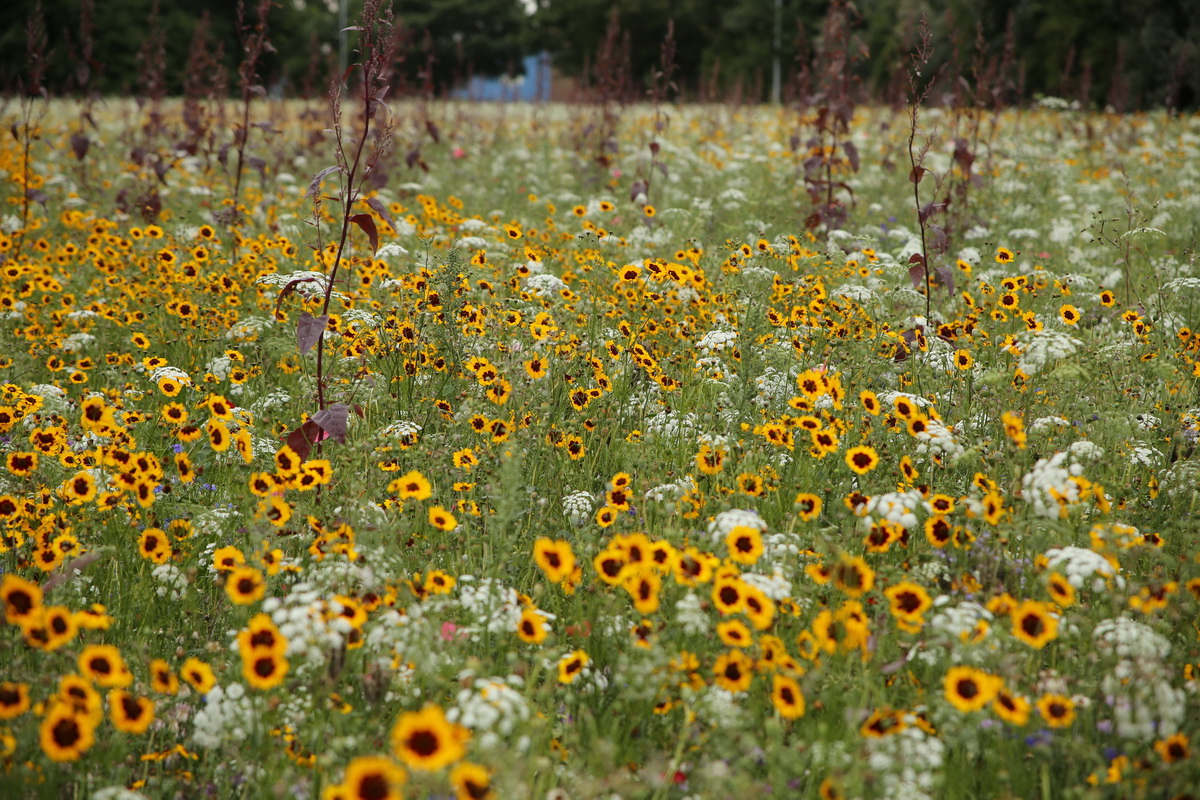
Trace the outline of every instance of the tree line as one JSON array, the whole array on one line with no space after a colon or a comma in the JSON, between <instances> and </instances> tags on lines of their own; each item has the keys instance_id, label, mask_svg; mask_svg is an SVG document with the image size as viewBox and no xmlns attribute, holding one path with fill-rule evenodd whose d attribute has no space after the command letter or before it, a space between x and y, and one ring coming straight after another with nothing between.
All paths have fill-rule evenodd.
<instances>
[{"instance_id":1,"label":"tree line","mask_svg":"<svg viewBox=\"0 0 1200 800\"><path fill-rule=\"evenodd\" d=\"M991 104L1027 103L1048 95L1091 108L1110 107L1120 111L1150 108L1195 109L1200 103L1200 3L1186 0L673 0L394 0L398 41L394 92L444 95L473 77L519 73L523 56L545 52L558 73L571 78L577 98L636 100L654 92L659 99L753 102L802 98L828 64L827 19L832 12L844 15L846 66L858 99L902 103L903 79L922 15L929 19L935 47L930 66L938 85L931 101L954 100L986 83ZM241 33L255 20L250 8L239 18L236 3L226 0L9 0L0 7L0 87L8 94L31 90L30 64L39 64L38 83L52 94L183 94L204 79L220 89L235 86ZM267 16L269 47L259 61L260 78L269 91L287 96L322 95L339 66L339 1L352 25L363 0L275 0ZM29 24L39 7L43 21L40 41ZM31 60L30 44L44 52Z\"/></svg>"}]
</instances>

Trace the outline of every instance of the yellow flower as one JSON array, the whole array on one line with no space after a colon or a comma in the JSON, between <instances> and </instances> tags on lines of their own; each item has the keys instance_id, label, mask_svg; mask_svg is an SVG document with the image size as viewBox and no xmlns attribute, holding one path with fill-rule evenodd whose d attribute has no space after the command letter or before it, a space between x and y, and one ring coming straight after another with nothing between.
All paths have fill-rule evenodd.
<instances>
[{"instance_id":1,"label":"yellow flower","mask_svg":"<svg viewBox=\"0 0 1200 800\"><path fill-rule=\"evenodd\" d=\"M533 553L535 562L545 574L548 580L554 583L560 583L571 575L575 568L576 560L569 543L564 540L552 540L547 537L540 537L535 541Z\"/></svg>"},{"instance_id":2,"label":"yellow flower","mask_svg":"<svg viewBox=\"0 0 1200 800\"><path fill-rule=\"evenodd\" d=\"M364 756L353 759L346 769L345 777L341 787L347 800L398 800L402 797L401 788L408 778L405 770L390 759L382 756Z\"/></svg>"},{"instance_id":3,"label":"yellow flower","mask_svg":"<svg viewBox=\"0 0 1200 800\"><path fill-rule=\"evenodd\" d=\"M249 605L261 599L265 593L265 580L262 574L258 569L247 566L242 566L233 570L226 579L225 586L226 593L232 602L237 605Z\"/></svg>"},{"instance_id":4,"label":"yellow flower","mask_svg":"<svg viewBox=\"0 0 1200 800\"><path fill-rule=\"evenodd\" d=\"M1013 635L1031 647L1040 649L1057 637L1058 621L1049 612L1044 603L1030 600L1025 600L1016 607L1011 614Z\"/></svg>"},{"instance_id":5,"label":"yellow flower","mask_svg":"<svg viewBox=\"0 0 1200 800\"><path fill-rule=\"evenodd\" d=\"M407 712L401 715L390 734L393 753L410 768L425 771L437 771L462 759L466 752L465 744L470 738L469 730L448 721L443 710L435 705L429 705L419 712Z\"/></svg>"},{"instance_id":6,"label":"yellow flower","mask_svg":"<svg viewBox=\"0 0 1200 800\"><path fill-rule=\"evenodd\" d=\"M40 740L42 749L48 758L57 762L76 761L94 744L95 723L87 716L77 713L72 704L55 704L43 719L40 728Z\"/></svg>"},{"instance_id":7,"label":"yellow flower","mask_svg":"<svg viewBox=\"0 0 1200 800\"><path fill-rule=\"evenodd\" d=\"M726 540L730 558L737 563L748 565L754 564L762 554L764 549L760 532L752 527L739 525L734 527L727 535Z\"/></svg>"},{"instance_id":8,"label":"yellow flower","mask_svg":"<svg viewBox=\"0 0 1200 800\"><path fill-rule=\"evenodd\" d=\"M391 482L388 487L388 491L397 493L400 499L426 500L431 496L431 484L419 471L413 470Z\"/></svg>"},{"instance_id":9,"label":"yellow flower","mask_svg":"<svg viewBox=\"0 0 1200 800\"><path fill-rule=\"evenodd\" d=\"M453 531L457 526L457 521L453 514L440 506L431 506L428 511L428 518L429 522L433 527L443 531Z\"/></svg>"},{"instance_id":10,"label":"yellow flower","mask_svg":"<svg viewBox=\"0 0 1200 800\"><path fill-rule=\"evenodd\" d=\"M782 717L786 719L795 719L803 716L806 710L805 699L798 682L792 677L776 674L773 679L772 698L773 705Z\"/></svg>"},{"instance_id":11,"label":"yellow flower","mask_svg":"<svg viewBox=\"0 0 1200 800\"><path fill-rule=\"evenodd\" d=\"M986 672L967 666L956 666L949 670L944 679L943 685L945 698L960 711L964 713L980 710L993 700L1002 684L1001 679Z\"/></svg>"},{"instance_id":12,"label":"yellow flower","mask_svg":"<svg viewBox=\"0 0 1200 800\"><path fill-rule=\"evenodd\" d=\"M565 684L573 683L590 661L588 654L582 650L576 650L560 658L558 665L558 682Z\"/></svg>"},{"instance_id":13,"label":"yellow flower","mask_svg":"<svg viewBox=\"0 0 1200 800\"><path fill-rule=\"evenodd\" d=\"M845 456L845 462L850 469L856 473L862 475L874 469L879 464L879 458L876 452L871 446L862 445L848 449Z\"/></svg>"},{"instance_id":14,"label":"yellow flower","mask_svg":"<svg viewBox=\"0 0 1200 800\"><path fill-rule=\"evenodd\" d=\"M1054 728L1069 727L1075 719L1075 703L1068 697L1057 694L1044 694L1036 703L1038 709L1048 726Z\"/></svg>"},{"instance_id":15,"label":"yellow flower","mask_svg":"<svg viewBox=\"0 0 1200 800\"><path fill-rule=\"evenodd\" d=\"M109 692L108 701L110 712L110 717L116 729L128 733L139 734L146 731L154 718L154 702L147 698L135 696L121 689L115 689Z\"/></svg>"}]
</instances>

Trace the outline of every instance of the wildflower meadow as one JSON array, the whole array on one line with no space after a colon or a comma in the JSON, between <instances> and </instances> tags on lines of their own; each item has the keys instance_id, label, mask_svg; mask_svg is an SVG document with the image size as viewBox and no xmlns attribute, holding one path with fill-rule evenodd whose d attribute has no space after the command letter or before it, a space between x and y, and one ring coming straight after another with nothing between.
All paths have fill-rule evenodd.
<instances>
[{"instance_id":1,"label":"wildflower meadow","mask_svg":"<svg viewBox=\"0 0 1200 800\"><path fill-rule=\"evenodd\" d=\"M354 77L323 99L82 100L17 96L4 102L0 169L0 796L7 798L548 798L1194 798L1200 777L1191 739L1200 735L1200 396L1200 115L1084 111L1052 98L1020 108L941 107L913 90L903 105L497 104L387 97L384 17L359 25Z\"/></svg>"}]
</instances>

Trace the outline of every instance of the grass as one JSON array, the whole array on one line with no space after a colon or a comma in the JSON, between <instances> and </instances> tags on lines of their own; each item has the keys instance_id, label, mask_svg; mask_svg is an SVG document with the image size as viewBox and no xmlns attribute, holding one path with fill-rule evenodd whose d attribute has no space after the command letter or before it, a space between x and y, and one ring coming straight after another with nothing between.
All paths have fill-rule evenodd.
<instances>
[{"instance_id":1,"label":"grass","mask_svg":"<svg viewBox=\"0 0 1200 800\"><path fill-rule=\"evenodd\" d=\"M921 248L902 112L862 108L850 127L862 168L831 167L855 192L845 231L806 231L805 140L806 120L780 108L674 107L662 132L651 107L622 109L616 159L600 167L582 117L568 108L394 103L393 154L379 162L354 213L369 214L380 235L375 253L360 221L340 258L324 340L300 353L298 321L321 314L340 216L332 174L316 217L306 188L335 155L321 108L260 100L240 214L222 213L235 177L214 151L176 149L179 105L149 134L129 101L104 105L85 164L68 147L77 108L51 101L29 157L7 136L0 157L9 204L0 225L0 455L0 579L7 620L0 634L0 793L7 797L449 797L745 797L755 793L833 797L1174 797L1194 787L1200 570L1195 544L1200 326L1195 260L1198 117L1092 115L1049 108L1004 112L976 151L969 210L947 209L949 248L930 259L945 270L927 303L908 261ZM953 145L941 137L924 166L953 180ZM952 129L952 111L923 111L929 131ZM21 225L26 189L38 191L27 228ZM321 405L345 411L345 435Z\"/></svg>"}]
</instances>

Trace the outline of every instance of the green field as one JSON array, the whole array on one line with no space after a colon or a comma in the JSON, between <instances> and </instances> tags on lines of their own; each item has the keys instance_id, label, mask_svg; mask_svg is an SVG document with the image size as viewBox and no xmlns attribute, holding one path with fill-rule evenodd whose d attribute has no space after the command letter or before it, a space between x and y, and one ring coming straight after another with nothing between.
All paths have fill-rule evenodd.
<instances>
[{"instance_id":1,"label":"green field","mask_svg":"<svg viewBox=\"0 0 1200 800\"><path fill-rule=\"evenodd\" d=\"M347 99L338 128L324 103L255 101L243 153L230 129L242 106L110 99L85 108L69 101L7 102L0 160L0 599L0 797L598 798L1093 798L1190 796L1200 778L1189 737L1200 734L1200 524L1200 268L1200 116L1088 114L1056 104L998 113L923 109L915 146L930 137L923 175L911 167L906 111L860 107L844 133L821 132L816 112L752 106L515 106L399 101L370 124Z\"/></svg>"}]
</instances>

